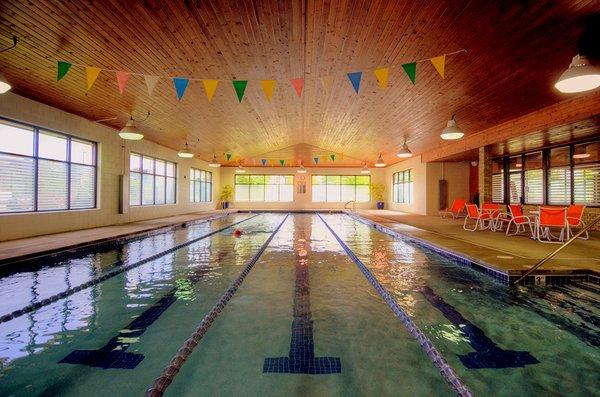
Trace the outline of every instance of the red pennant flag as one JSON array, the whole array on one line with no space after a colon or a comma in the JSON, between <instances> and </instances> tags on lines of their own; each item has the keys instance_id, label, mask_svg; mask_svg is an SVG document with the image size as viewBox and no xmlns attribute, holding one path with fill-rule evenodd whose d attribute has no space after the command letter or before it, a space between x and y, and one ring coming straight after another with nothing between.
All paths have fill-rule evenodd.
<instances>
[{"instance_id":1,"label":"red pennant flag","mask_svg":"<svg viewBox=\"0 0 600 397\"><path fill-rule=\"evenodd\" d=\"M131 75L129 72L117 71L116 74L117 81L118 87L120 94L122 94L125 88Z\"/></svg>"},{"instance_id":2,"label":"red pennant flag","mask_svg":"<svg viewBox=\"0 0 600 397\"><path fill-rule=\"evenodd\" d=\"M302 97L302 93L304 82L304 78L298 78L290 80L291 83L296 92L297 96L300 98Z\"/></svg>"}]
</instances>

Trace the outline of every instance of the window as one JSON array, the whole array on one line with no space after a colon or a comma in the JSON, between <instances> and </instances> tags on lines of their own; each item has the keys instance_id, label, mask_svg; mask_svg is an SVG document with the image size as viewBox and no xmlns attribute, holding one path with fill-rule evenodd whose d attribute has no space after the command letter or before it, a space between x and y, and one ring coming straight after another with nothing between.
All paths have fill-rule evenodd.
<instances>
[{"instance_id":1,"label":"window","mask_svg":"<svg viewBox=\"0 0 600 397\"><path fill-rule=\"evenodd\" d=\"M84 209L96 208L96 143L18 123L0 120L0 213L42 211Z\"/></svg>"},{"instance_id":2,"label":"window","mask_svg":"<svg viewBox=\"0 0 600 397\"><path fill-rule=\"evenodd\" d=\"M592 206L600 206L600 140L590 142L556 147L516 156L505 157L492 160L492 198L495 203L518 203L522 194L525 204L539 205L543 204L558 205L582 204ZM505 181L504 176L505 168L508 172L509 178Z\"/></svg>"},{"instance_id":3,"label":"window","mask_svg":"<svg viewBox=\"0 0 600 397\"><path fill-rule=\"evenodd\" d=\"M212 202L212 173L208 171L198 170L200 169L191 168L190 175L190 202Z\"/></svg>"},{"instance_id":4,"label":"window","mask_svg":"<svg viewBox=\"0 0 600 397\"><path fill-rule=\"evenodd\" d=\"M240 202L289 202L293 201L293 187L294 181L292 175L235 175L235 201Z\"/></svg>"},{"instance_id":5,"label":"window","mask_svg":"<svg viewBox=\"0 0 600 397\"><path fill-rule=\"evenodd\" d=\"M345 202L349 201L366 202L370 202L370 176L366 175L347 176L321 175L312 175L312 202Z\"/></svg>"},{"instance_id":6,"label":"window","mask_svg":"<svg viewBox=\"0 0 600 397\"><path fill-rule=\"evenodd\" d=\"M130 153L130 206L172 204L176 203L176 165L175 163L133 153Z\"/></svg>"},{"instance_id":7,"label":"window","mask_svg":"<svg viewBox=\"0 0 600 397\"><path fill-rule=\"evenodd\" d=\"M393 174L393 182L392 186L393 202L398 203L412 203L413 185L413 174L411 169L399 172Z\"/></svg>"}]
</instances>

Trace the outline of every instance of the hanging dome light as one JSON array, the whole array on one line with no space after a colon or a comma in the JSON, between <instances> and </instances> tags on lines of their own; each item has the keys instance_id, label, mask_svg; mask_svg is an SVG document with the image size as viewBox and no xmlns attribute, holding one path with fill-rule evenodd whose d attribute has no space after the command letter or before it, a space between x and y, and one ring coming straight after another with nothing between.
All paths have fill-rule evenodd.
<instances>
[{"instance_id":1,"label":"hanging dome light","mask_svg":"<svg viewBox=\"0 0 600 397\"><path fill-rule=\"evenodd\" d=\"M366 163L365 163L361 171L362 174L370 174L370 170L368 168Z\"/></svg>"},{"instance_id":2,"label":"hanging dome light","mask_svg":"<svg viewBox=\"0 0 600 397\"><path fill-rule=\"evenodd\" d=\"M9 91L12 87L7 81L3 74L0 73L0 94L3 94Z\"/></svg>"},{"instance_id":3,"label":"hanging dome light","mask_svg":"<svg viewBox=\"0 0 600 397\"><path fill-rule=\"evenodd\" d=\"M408 147L405 141L402 147L398 153L397 152L397 157L402 158L409 158L413 156L413 154Z\"/></svg>"},{"instance_id":4,"label":"hanging dome light","mask_svg":"<svg viewBox=\"0 0 600 397\"><path fill-rule=\"evenodd\" d=\"M218 161L216 155L213 155L213 158L209 164L209 167L215 168L219 168L221 165Z\"/></svg>"},{"instance_id":5,"label":"hanging dome light","mask_svg":"<svg viewBox=\"0 0 600 397\"><path fill-rule=\"evenodd\" d=\"M184 158L190 158L194 157L194 154L190 151L188 147L188 143L186 141L184 148L182 149L178 152L178 156Z\"/></svg>"},{"instance_id":6,"label":"hanging dome light","mask_svg":"<svg viewBox=\"0 0 600 397\"><path fill-rule=\"evenodd\" d=\"M302 174L307 173L307 171L305 167L304 167L302 163L301 162L299 169L298 168L297 173L301 173Z\"/></svg>"},{"instance_id":7,"label":"hanging dome light","mask_svg":"<svg viewBox=\"0 0 600 397\"><path fill-rule=\"evenodd\" d=\"M381 168L386 166L386 164L383 159L381 153L380 153L378 158L376 162L374 164L375 167Z\"/></svg>"},{"instance_id":8,"label":"hanging dome light","mask_svg":"<svg viewBox=\"0 0 600 397\"><path fill-rule=\"evenodd\" d=\"M591 65L586 57L578 54L573 59L567 70L563 73L555 84L555 88L564 93L574 93L586 91L594 89L600 86L600 71L598 68Z\"/></svg>"},{"instance_id":9,"label":"hanging dome light","mask_svg":"<svg viewBox=\"0 0 600 397\"><path fill-rule=\"evenodd\" d=\"M246 171L242 165L243 164L239 164L239 165L235 171L237 173L245 173Z\"/></svg>"},{"instance_id":10,"label":"hanging dome light","mask_svg":"<svg viewBox=\"0 0 600 397\"><path fill-rule=\"evenodd\" d=\"M122 139L127 140L139 140L143 139L144 135L139 131L134 122L133 117L131 117L124 127L120 130L119 135Z\"/></svg>"},{"instance_id":11,"label":"hanging dome light","mask_svg":"<svg viewBox=\"0 0 600 397\"><path fill-rule=\"evenodd\" d=\"M442 132L440 136L443 140L452 140L461 139L464 135L464 133L457 127L455 119L455 115L453 115L451 119L447 122L447 126L446 127Z\"/></svg>"},{"instance_id":12,"label":"hanging dome light","mask_svg":"<svg viewBox=\"0 0 600 397\"><path fill-rule=\"evenodd\" d=\"M585 145L581 145L581 146L578 147L577 145L575 148L575 152L572 157L574 158L572 159L585 159L591 157L591 154L587 152Z\"/></svg>"}]
</instances>

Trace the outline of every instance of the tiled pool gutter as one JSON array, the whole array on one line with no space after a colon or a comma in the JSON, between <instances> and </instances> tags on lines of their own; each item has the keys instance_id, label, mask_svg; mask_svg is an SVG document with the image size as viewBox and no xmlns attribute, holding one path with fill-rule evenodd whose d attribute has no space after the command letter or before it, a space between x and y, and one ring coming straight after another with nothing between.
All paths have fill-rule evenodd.
<instances>
[{"instance_id":1,"label":"tiled pool gutter","mask_svg":"<svg viewBox=\"0 0 600 397\"><path fill-rule=\"evenodd\" d=\"M427 355L439 370L441 374L459 396L472 396L472 393L466 385L458 376L428 338L418 327L390 294L385 289L362 262L320 215L318 215L345 251L355 263L363 274L374 288L404 325L412 336L416 339Z\"/></svg>"},{"instance_id":2,"label":"tiled pool gutter","mask_svg":"<svg viewBox=\"0 0 600 397\"><path fill-rule=\"evenodd\" d=\"M458 263L484 273L500 283L507 286L512 284L516 280L521 277L522 273L510 273L506 271L500 270L480 259L473 258L463 253L433 243L425 239L413 236L407 235L373 221L358 214L346 211L345 214L358 221L394 237L433 251ZM523 280L523 285L532 285L537 283L536 277L544 276L544 284L563 284L574 281L585 281L600 284L600 275L590 270L579 270L564 274L549 274L545 271L538 274L532 274Z\"/></svg>"}]
</instances>

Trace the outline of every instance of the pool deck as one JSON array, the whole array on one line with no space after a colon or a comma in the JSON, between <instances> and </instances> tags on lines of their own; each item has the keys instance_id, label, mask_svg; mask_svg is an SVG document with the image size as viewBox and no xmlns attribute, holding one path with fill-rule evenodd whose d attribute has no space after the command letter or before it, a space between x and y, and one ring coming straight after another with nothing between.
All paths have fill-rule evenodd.
<instances>
[{"instance_id":1,"label":"pool deck","mask_svg":"<svg viewBox=\"0 0 600 397\"><path fill-rule=\"evenodd\" d=\"M179 215L95 228L46 235L0 242L0 265L31 259L40 256L64 251L118 239L132 238L142 234L146 234L156 231L164 231L165 229L179 227L185 224L221 217L227 214L237 212L236 210L213 210Z\"/></svg>"},{"instance_id":2,"label":"pool deck","mask_svg":"<svg viewBox=\"0 0 600 397\"><path fill-rule=\"evenodd\" d=\"M525 236L506 237L504 232L493 232L489 230L471 232L463 230L464 219L453 219L411 214L386 210L357 210L354 214L384 227L404 236L427 242L444 250L508 275L519 275L556 249L560 245L540 243ZM591 273L600 274L600 232L591 232L589 240L577 240L536 271L536 274L563 275L582 273Z\"/></svg>"}]
</instances>

